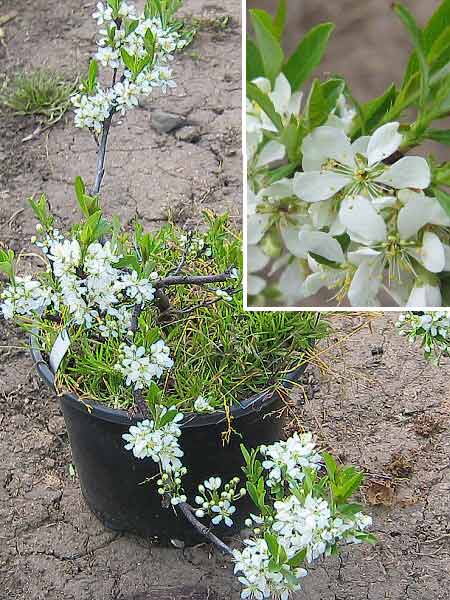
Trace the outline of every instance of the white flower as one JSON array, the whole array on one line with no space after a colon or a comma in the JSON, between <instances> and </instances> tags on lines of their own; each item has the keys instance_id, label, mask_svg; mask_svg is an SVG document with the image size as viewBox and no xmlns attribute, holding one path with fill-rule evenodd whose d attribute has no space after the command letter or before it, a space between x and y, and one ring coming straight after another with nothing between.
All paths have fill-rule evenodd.
<instances>
[{"instance_id":1,"label":"white flower","mask_svg":"<svg viewBox=\"0 0 450 600\"><path fill-rule=\"evenodd\" d=\"M212 519L212 523L215 525L219 524L223 518L224 523L230 528L233 524L231 517L234 513L236 511L236 507L230 504L231 503L227 500L221 501L218 505L214 505L211 510L215 513L219 513L214 517Z\"/></svg>"},{"instance_id":2,"label":"white flower","mask_svg":"<svg viewBox=\"0 0 450 600\"><path fill-rule=\"evenodd\" d=\"M49 288L43 287L40 282L34 280L29 276L22 277L16 276L14 282L7 287L3 291L0 296L3 301L0 305L0 311L4 318L8 320L12 319L17 315L30 316L53 304L55 308L58 308L58 299L56 294Z\"/></svg>"},{"instance_id":3,"label":"white flower","mask_svg":"<svg viewBox=\"0 0 450 600\"><path fill-rule=\"evenodd\" d=\"M136 84L133 83L126 78L123 82L121 81L117 82L113 88L117 105L122 114L125 114L126 110L134 107L138 105L138 97L139 89Z\"/></svg>"},{"instance_id":4,"label":"white flower","mask_svg":"<svg viewBox=\"0 0 450 600\"><path fill-rule=\"evenodd\" d=\"M302 147L303 157L303 173L296 173L294 180L294 193L305 202L317 202L329 199L342 190L345 197L363 193L373 198L384 195L392 189L402 189L407 188L424 189L429 186L431 179L431 171L425 158L410 156L403 157L391 166L386 166L382 161L395 153L401 145L402 137L398 131L399 123L394 122L382 126L369 137L360 138L352 144L349 139L342 130L327 126L319 127L304 139Z\"/></svg>"},{"instance_id":5,"label":"white flower","mask_svg":"<svg viewBox=\"0 0 450 600\"><path fill-rule=\"evenodd\" d=\"M97 25L102 25L106 22L112 21L112 10L109 6L105 6L102 2L98 2L96 7L96 11L93 13L92 17L97 20Z\"/></svg>"},{"instance_id":6,"label":"white flower","mask_svg":"<svg viewBox=\"0 0 450 600\"><path fill-rule=\"evenodd\" d=\"M116 364L115 368L125 376L127 386L133 386L136 391L148 386L154 380L158 380L162 375L164 370L173 367L173 361L169 355L170 350L161 339L159 341L152 345L150 349L150 356L146 355L145 347L142 346L138 348L134 345L128 346L124 345L122 349L123 356L120 362Z\"/></svg>"},{"instance_id":7,"label":"white flower","mask_svg":"<svg viewBox=\"0 0 450 600\"><path fill-rule=\"evenodd\" d=\"M137 272L133 270L131 273L126 273L122 275L121 280L120 287L125 289L127 295L138 303L149 302L154 299L155 289L149 280L145 278L140 278Z\"/></svg>"},{"instance_id":8,"label":"white flower","mask_svg":"<svg viewBox=\"0 0 450 600\"><path fill-rule=\"evenodd\" d=\"M180 459L184 454L179 445L178 439L181 434L180 428L175 424L182 419L183 415L177 414L172 422L160 428L156 428L153 420L145 420L136 424L131 426L128 433L121 435L125 442L125 449L132 451L134 456L139 459L151 458L155 462L161 465L162 470L169 473L178 471L182 466ZM184 496L180 496L177 501L185 501ZM165 414L166 409L161 410L161 414Z\"/></svg>"},{"instance_id":9,"label":"white flower","mask_svg":"<svg viewBox=\"0 0 450 600\"><path fill-rule=\"evenodd\" d=\"M222 483L221 478L219 477L212 477L205 481L204 482L204 487L211 491L215 491L219 489L221 487Z\"/></svg>"},{"instance_id":10,"label":"white flower","mask_svg":"<svg viewBox=\"0 0 450 600\"><path fill-rule=\"evenodd\" d=\"M233 298L232 297L226 290L222 289L216 289L215 292L216 296L230 302Z\"/></svg>"},{"instance_id":11,"label":"white flower","mask_svg":"<svg viewBox=\"0 0 450 600\"><path fill-rule=\"evenodd\" d=\"M77 240L67 240L67 239L62 242L58 241L53 242L50 247L48 256L49 260L53 262L53 270L56 277L62 277L73 274L80 263L81 257L81 249Z\"/></svg>"},{"instance_id":12,"label":"white flower","mask_svg":"<svg viewBox=\"0 0 450 600\"><path fill-rule=\"evenodd\" d=\"M110 46L103 46L105 47L100 47L95 55L95 57L103 66L108 67L115 69L119 68L120 64L120 54L119 50L111 48Z\"/></svg>"},{"instance_id":13,"label":"white flower","mask_svg":"<svg viewBox=\"0 0 450 600\"><path fill-rule=\"evenodd\" d=\"M210 412L214 412L214 407L210 404L210 400L202 396L198 396L194 403L194 410L199 413Z\"/></svg>"},{"instance_id":14,"label":"white flower","mask_svg":"<svg viewBox=\"0 0 450 600\"><path fill-rule=\"evenodd\" d=\"M270 487L277 484L284 478L288 477L298 481L302 481L304 477L304 468L319 469L321 464L321 458L315 449L315 444L310 433L300 434L294 432L294 435L286 441L277 442L269 446L261 446L261 453L266 457L262 465L269 473L267 481L267 485Z\"/></svg>"}]
</instances>

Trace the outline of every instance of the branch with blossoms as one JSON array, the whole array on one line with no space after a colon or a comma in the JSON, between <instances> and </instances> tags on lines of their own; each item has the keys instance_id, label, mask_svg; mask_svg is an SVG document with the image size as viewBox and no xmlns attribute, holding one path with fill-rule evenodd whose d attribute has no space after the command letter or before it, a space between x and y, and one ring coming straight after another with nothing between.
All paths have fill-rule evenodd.
<instances>
[{"instance_id":1,"label":"branch with blossoms","mask_svg":"<svg viewBox=\"0 0 450 600\"><path fill-rule=\"evenodd\" d=\"M406 7L396 2L393 8L409 31L415 46L401 87L391 86L379 97L360 106L343 77L335 76L325 81L314 80L307 95L299 91L320 62L333 28L329 23L319 25L306 35L292 56L285 59L279 40L282 30L283 1L276 19L257 11L250 11L255 38L248 41L252 51L248 64L247 105L248 216L247 223L248 261L248 291L252 305L264 305L268 302L293 306L321 292L334 304L346 302L355 307L381 306L386 294L394 305L417 307L440 307L449 296L450 246L450 163L438 164L432 157L426 158L408 154L429 139L449 145L449 131L436 129L436 125L450 114L448 61L450 43L434 46L433 41L442 34L450 17L450 3L444 0L423 31Z\"/></svg>"},{"instance_id":2,"label":"branch with blossoms","mask_svg":"<svg viewBox=\"0 0 450 600\"><path fill-rule=\"evenodd\" d=\"M339 467L328 453L318 453L311 433L295 434L287 440L249 451L243 446L245 486L238 489L241 480L237 476L224 485L219 477L211 477L199 485L194 508L188 501L181 482L188 471L182 464L183 452L179 444L180 430L178 423L184 418L175 411L171 416L163 409L155 411L155 418L130 427L129 433L123 435L126 449L132 451L137 459L151 458L159 467L158 491L163 499L163 505L175 507L198 532L225 554L231 556L238 579L242 586L242 598L287 597L301 588L301 579L307 575L307 567L320 558L336 553L340 545L350 543L375 542L374 536L365 531L371 524L371 518L363 514L359 504L348 501L359 488L363 479L362 474L352 467ZM245 521L250 534L239 549L232 549L213 533L213 527L222 524L231 528L237 511L236 503L248 493L255 508ZM209 517L209 526L203 523Z\"/></svg>"},{"instance_id":3,"label":"branch with blossoms","mask_svg":"<svg viewBox=\"0 0 450 600\"><path fill-rule=\"evenodd\" d=\"M406 337L410 343L419 343L426 359L438 365L441 359L450 356L450 311L424 311L419 313L409 312L400 315L396 325L399 335Z\"/></svg>"}]
</instances>

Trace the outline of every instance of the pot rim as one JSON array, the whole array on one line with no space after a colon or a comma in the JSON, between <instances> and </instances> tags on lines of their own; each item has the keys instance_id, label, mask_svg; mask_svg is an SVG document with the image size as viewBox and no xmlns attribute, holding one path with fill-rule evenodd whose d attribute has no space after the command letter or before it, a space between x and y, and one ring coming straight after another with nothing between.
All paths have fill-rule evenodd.
<instances>
[{"instance_id":1,"label":"pot rim","mask_svg":"<svg viewBox=\"0 0 450 600\"><path fill-rule=\"evenodd\" d=\"M84 402L76 395L72 393L63 393L59 397L74 404L79 410L84 412L88 410L89 414L101 420L126 426L141 421L144 417L139 415L131 416L126 410L112 408L95 401L88 401ZM266 389L251 396L240 403L231 406L230 413L233 419L238 419L253 413L259 412L274 402L279 394L276 389ZM47 363L44 359L41 352L37 345L37 335L34 331L30 336L30 349L32 358L39 375L50 389L55 392L55 376ZM179 425L182 429L196 427L217 425L227 420L226 411L216 411L206 414L186 413ZM303 360L300 365L285 373L279 381L284 390L290 390L303 373L307 365L307 361Z\"/></svg>"}]
</instances>

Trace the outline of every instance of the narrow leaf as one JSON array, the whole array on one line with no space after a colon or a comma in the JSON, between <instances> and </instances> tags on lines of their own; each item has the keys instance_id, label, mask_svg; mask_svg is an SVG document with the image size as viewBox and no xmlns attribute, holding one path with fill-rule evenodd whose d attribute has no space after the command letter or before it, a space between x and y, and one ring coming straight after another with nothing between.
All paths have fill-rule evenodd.
<instances>
[{"instance_id":1,"label":"narrow leaf","mask_svg":"<svg viewBox=\"0 0 450 600\"><path fill-rule=\"evenodd\" d=\"M282 66L284 59L284 54L278 40L270 29L267 24L266 12L258 10L251 10L250 12L253 26L255 33L258 48L260 52L265 74L268 79L273 83L281 71Z\"/></svg>"},{"instance_id":2,"label":"narrow leaf","mask_svg":"<svg viewBox=\"0 0 450 600\"><path fill-rule=\"evenodd\" d=\"M311 75L320 62L327 47L330 36L335 27L331 22L318 25L309 31L299 44L296 49L283 68L283 71L290 83L293 91L297 91L302 85Z\"/></svg>"}]
</instances>

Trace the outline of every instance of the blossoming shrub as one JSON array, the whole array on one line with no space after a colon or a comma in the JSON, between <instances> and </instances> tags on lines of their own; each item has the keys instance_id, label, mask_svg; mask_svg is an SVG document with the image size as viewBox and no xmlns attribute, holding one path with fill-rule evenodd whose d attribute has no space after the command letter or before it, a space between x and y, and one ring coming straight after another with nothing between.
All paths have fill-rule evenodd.
<instances>
[{"instance_id":1,"label":"blossoming shrub","mask_svg":"<svg viewBox=\"0 0 450 600\"><path fill-rule=\"evenodd\" d=\"M75 182L75 193L83 217L64 234L57 226L45 196L29 201L38 221L34 240L45 266L32 275L24 274L20 258L12 250L0 249L0 270L8 279L0 295L0 315L31 332L55 376L56 390L75 393L88 407L92 400L129 411L133 423L123 437L124 448L138 460L151 460L160 467L156 485L164 506L180 511L195 528L233 558L244 598L286 597L299 588L309 562L336 552L338 543L372 541L372 536L364 532L371 522L358 505L347 501L360 485L363 476L353 468L338 467L327 453L318 453L311 434L293 435L289 440L250 450L242 446L245 479L241 487L238 475L226 483L214 474L200 485L192 507L182 486L190 465L183 464L184 453L180 441L185 413L224 410L232 428L229 407L253 393L279 385L285 373L305 360L305 354L326 329L318 315L307 313L245 313L242 307L241 274L241 237L230 229L226 218L206 214L206 231L183 231L170 223L154 233L146 232L138 221L126 232L117 218L106 219L101 208L100 190L105 168L107 142L112 118L138 104L138 96L159 88L164 92L175 84L168 66L171 54L185 43L171 18L179 0L147 0L142 16L126 0L108 0L107 4L98 3L95 16L100 26L100 48L89 68L89 75L74 98L76 126L88 128L99 144L96 182L89 192L79 176ZM246 523L252 532L241 549L232 550L212 533L211 527L221 524L232 526L238 500L248 494L256 507ZM98 64L112 71L110 88L100 87Z\"/></svg>"},{"instance_id":2,"label":"blossoming shrub","mask_svg":"<svg viewBox=\"0 0 450 600\"><path fill-rule=\"evenodd\" d=\"M285 58L280 44L283 28L285 1L274 19L262 11L250 11L255 38L247 41L247 151L248 179L247 226L248 260L248 294L252 305L295 305L321 291L328 300L360 307L381 306L381 293L388 296L393 305L439 307L449 299L450 240L450 164L419 156L421 144L428 139L448 145L450 138L448 130L435 128L450 112L449 37L450 1L444 0L425 28L420 29L410 12L399 3L393 8L409 30L415 47L401 85L392 84L381 96L361 105L356 101L343 77L336 75L324 81L315 78L308 91L300 91L320 61L334 26L329 23L318 25L307 34L291 57Z\"/></svg>"}]
</instances>

